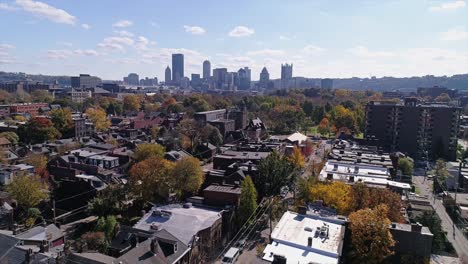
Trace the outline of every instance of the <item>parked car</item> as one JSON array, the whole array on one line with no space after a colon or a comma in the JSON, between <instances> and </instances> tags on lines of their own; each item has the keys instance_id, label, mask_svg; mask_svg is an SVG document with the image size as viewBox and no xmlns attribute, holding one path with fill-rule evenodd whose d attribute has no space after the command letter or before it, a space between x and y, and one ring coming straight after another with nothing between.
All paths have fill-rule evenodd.
<instances>
[{"instance_id":1,"label":"parked car","mask_svg":"<svg viewBox=\"0 0 468 264\"><path fill-rule=\"evenodd\" d=\"M246 239L242 239L238 241L237 241L234 246L240 250L242 252L246 245Z\"/></svg>"}]
</instances>

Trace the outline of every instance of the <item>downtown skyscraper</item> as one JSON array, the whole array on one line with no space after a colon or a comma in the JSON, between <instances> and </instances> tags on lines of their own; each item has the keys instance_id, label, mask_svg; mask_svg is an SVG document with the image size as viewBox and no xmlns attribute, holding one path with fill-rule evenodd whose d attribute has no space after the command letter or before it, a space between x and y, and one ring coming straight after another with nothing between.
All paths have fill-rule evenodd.
<instances>
[{"instance_id":1,"label":"downtown skyscraper","mask_svg":"<svg viewBox=\"0 0 468 264\"><path fill-rule=\"evenodd\" d=\"M172 82L175 84L180 84L181 81L184 76L184 55L182 54L172 54Z\"/></svg>"}]
</instances>

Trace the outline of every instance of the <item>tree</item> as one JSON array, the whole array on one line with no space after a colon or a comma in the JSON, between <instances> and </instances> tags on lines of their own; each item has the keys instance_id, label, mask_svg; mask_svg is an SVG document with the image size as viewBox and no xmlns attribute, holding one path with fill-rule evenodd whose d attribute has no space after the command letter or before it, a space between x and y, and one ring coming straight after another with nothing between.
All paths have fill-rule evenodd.
<instances>
[{"instance_id":1,"label":"tree","mask_svg":"<svg viewBox=\"0 0 468 264\"><path fill-rule=\"evenodd\" d=\"M450 96L446 93L443 93L441 94L435 98L435 101L438 102L444 102L446 103L451 101L451 100Z\"/></svg>"},{"instance_id":2,"label":"tree","mask_svg":"<svg viewBox=\"0 0 468 264\"><path fill-rule=\"evenodd\" d=\"M388 209L386 205L380 205L373 209L364 209L351 213L349 217L352 244L356 253L355 255L356 259L360 260L366 263L382 263L385 258L393 254L392 248L396 244L389 230L389 228L391 221L386 217Z\"/></svg>"},{"instance_id":3,"label":"tree","mask_svg":"<svg viewBox=\"0 0 468 264\"><path fill-rule=\"evenodd\" d=\"M202 140L202 141L211 143L212 144L215 146L219 146L222 145L223 141L223 137L220 132L219 129L211 125L207 124L201 131L201 135L200 136Z\"/></svg>"},{"instance_id":4,"label":"tree","mask_svg":"<svg viewBox=\"0 0 468 264\"><path fill-rule=\"evenodd\" d=\"M13 145L17 145L19 141L19 137L15 132L9 131L11 132L4 132L0 133L0 138L3 137L7 139Z\"/></svg>"},{"instance_id":5,"label":"tree","mask_svg":"<svg viewBox=\"0 0 468 264\"><path fill-rule=\"evenodd\" d=\"M140 194L143 199L149 201L153 201L159 198L166 198L176 183L172 173L174 163L158 157L153 156L135 164L130 170L130 185L134 194L138 195Z\"/></svg>"},{"instance_id":6,"label":"tree","mask_svg":"<svg viewBox=\"0 0 468 264\"><path fill-rule=\"evenodd\" d=\"M101 253L105 253L107 252L108 242L104 233L105 232L87 232L80 237L80 241L78 243L77 249L81 252L89 250L96 250L100 252Z\"/></svg>"},{"instance_id":7,"label":"tree","mask_svg":"<svg viewBox=\"0 0 468 264\"><path fill-rule=\"evenodd\" d=\"M22 175L18 175L10 184L5 187L7 191L18 204L19 207L25 210L32 208L39 204L42 201L48 199L47 185L40 180L39 177L34 176Z\"/></svg>"},{"instance_id":8,"label":"tree","mask_svg":"<svg viewBox=\"0 0 468 264\"><path fill-rule=\"evenodd\" d=\"M44 155L39 153L31 153L26 157L25 162L30 165L34 166L35 172L35 174L39 176L43 179L47 178L48 176L47 166L48 160L47 156Z\"/></svg>"},{"instance_id":9,"label":"tree","mask_svg":"<svg viewBox=\"0 0 468 264\"><path fill-rule=\"evenodd\" d=\"M260 197L276 195L280 194L281 187L285 186L289 186L291 187L294 183L293 171L293 167L286 157L280 155L277 151L273 151L269 156L259 162L258 168L259 174L253 179L259 195Z\"/></svg>"},{"instance_id":10,"label":"tree","mask_svg":"<svg viewBox=\"0 0 468 264\"><path fill-rule=\"evenodd\" d=\"M47 103L51 103L53 101L53 97L51 96L47 90L35 90L31 92L31 95L33 102Z\"/></svg>"},{"instance_id":11,"label":"tree","mask_svg":"<svg viewBox=\"0 0 468 264\"><path fill-rule=\"evenodd\" d=\"M139 111L141 107L141 101L139 96L137 95L128 95L123 98L123 107L124 111Z\"/></svg>"},{"instance_id":12,"label":"tree","mask_svg":"<svg viewBox=\"0 0 468 264\"><path fill-rule=\"evenodd\" d=\"M295 146L294 146L292 154L288 157L289 162L293 165L293 167L297 169L301 169L305 167L305 159L300 150L299 147Z\"/></svg>"},{"instance_id":13,"label":"tree","mask_svg":"<svg viewBox=\"0 0 468 264\"><path fill-rule=\"evenodd\" d=\"M95 231L99 232L103 232L108 240L112 239L115 233L115 227L118 223L115 216L111 215L109 215L105 217L103 216L99 218L95 228Z\"/></svg>"},{"instance_id":14,"label":"tree","mask_svg":"<svg viewBox=\"0 0 468 264\"><path fill-rule=\"evenodd\" d=\"M303 155L306 157L308 157L313 153L314 149L314 143L310 140L306 140L305 142L305 146L303 150Z\"/></svg>"},{"instance_id":15,"label":"tree","mask_svg":"<svg viewBox=\"0 0 468 264\"><path fill-rule=\"evenodd\" d=\"M378 206L383 204L387 206L387 216L391 221L396 222L402 222L403 218L400 211L403 206L400 195L391 191L387 189L373 188L368 187L363 183L357 183L352 186L350 194L350 211L356 211L367 208L371 208L372 209Z\"/></svg>"},{"instance_id":16,"label":"tree","mask_svg":"<svg viewBox=\"0 0 468 264\"><path fill-rule=\"evenodd\" d=\"M247 176L244 180L241 185L241 190L238 213L239 211L238 224L242 226L255 211L257 207L257 192L255 188L254 184L250 176Z\"/></svg>"},{"instance_id":17,"label":"tree","mask_svg":"<svg viewBox=\"0 0 468 264\"><path fill-rule=\"evenodd\" d=\"M86 110L86 114L92 122L94 125L96 130L101 131L105 131L109 128L111 123L110 122L107 118L106 113L102 108L98 107L94 108L89 108Z\"/></svg>"},{"instance_id":18,"label":"tree","mask_svg":"<svg viewBox=\"0 0 468 264\"><path fill-rule=\"evenodd\" d=\"M337 129L340 129L344 127L354 131L356 130L356 119L354 113L342 105L336 105L331 112L331 118L334 124Z\"/></svg>"},{"instance_id":19,"label":"tree","mask_svg":"<svg viewBox=\"0 0 468 264\"><path fill-rule=\"evenodd\" d=\"M432 172L434 172L433 173L437 179L438 182L440 183L444 183L446 179L450 176L450 174L447 169L445 160L441 159L438 159Z\"/></svg>"},{"instance_id":20,"label":"tree","mask_svg":"<svg viewBox=\"0 0 468 264\"><path fill-rule=\"evenodd\" d=\"M72 111L68 108L62 108L58 109L55 109L50 112L51 120L55 128L64 135L72 136L73 134L74 125L72 117Z\"/></svg>"},{"instance_id":21,"label":"tree","mask_svg":"<svg viewBox=\"0 0 468 264\"><path fill-rule=\"evenodd\" d=\"M134 153L133 158L135 162L139 162L149 158L154 157L163 158L164 156L165 150L163 146L158 144L148 143L141 143L143 144L138 144L136 148Z\"/></svg>"},{"instance_id":22,"label":"tree","mask_svg":"<svg viewBox=\"0 0 468 264\"><path fill-rule=\"evenodd\" d=\"M407 176L411 176L413 175L413 171L414 165L412 161L408 158L400 158L398 161L398 168L402 171L403 175Z\"/></svg>"},{"instance_id":23,"label":"tree","mask_svg":"<svg viewBox=\"0 0 468 264\"><path fill-rule=\"evenodd\" d=\"M450 246L450 242L447 240L446 235L441 225L441 221L437 214L433 212L429 212L425 211L422 215L419 215L415 220L422 225L428 227L433 235L432 248L432 253L448 252L452 251L454 249Z\"/></svg>"},{"instance_id":24,"label":"tree","mask_svg":"<svg viewBox=\"0 0 468 264\"><path fill-rule=\"evenodd\" d=\"M200 128L198 124L195 120L188 119L184 119L179 123L178 128L178 129L182 135L186 136L189 140L189 145L190 151L194 151L197 142L198 142L200 135Z\"/></svg>"},{"instance_id":25,"label":"tree","mask_svg":"<svg viewBox=\"0 0 468 264\"><path fill-rule=\"evenodd\" d=\"M309 192L307 201L322 200L325 205L332 208L335 208L339 214L347 215L349 211L351 202L350 191L351 193L351 187L343 182L336 181L330 183L320 182L308 185L308 190Z\"/></svg>"},{"instance_id":26,"label":"tree","mask_svg":"<svg viewBox=\"0 0 468 264\"><path fill-rule=\"evenodd\" d=\"M330 122L328 118L324 117L320 122L317 130L321 135L325 135L325 133L328 137L330 134L331 133L335 133L333 132L337 130L336 129Z\"/></svg>"},{"instance_id":27,"label":"tree","mask_svg":"<svg viewBox=\"0 0 468 264\"><path fill-rule=\"evenodd\" d=\"M191 157L185 157L175 163L173 171L174 178L178 184L177 185L177 189L187 193L192 194L197 193L203 183L204 179L204 175L201 165L200 167L200 162L197 158Z\"/></svg>"},{"instance_id":28,"label":"tree","mask_svg":"<svg viewBox=\"0 0 468 264\"><path fill-rule=\"evenodd\" d=\"M114 185L112 184L97 194L97 197L94 197L88 204L88 211L93 215L99 216L116 215L120 214L126 210L127 206L125 202L126 198L125 190L119 185Z\"/></svg>"},{"instance_id":29,"label":"tree","mask_svg":"<svg viewBox=\"0 0 468 264\"><path fill-rule=\"evenodd\" d=\"M26 124L22 125L18 128L18 134L22 142L29 144L42 143L49 140L53 140L61 137L60 132L55 128L50 120L46 118L42 117L34 117L29 120Z\"/></svg>"}]
</instances>

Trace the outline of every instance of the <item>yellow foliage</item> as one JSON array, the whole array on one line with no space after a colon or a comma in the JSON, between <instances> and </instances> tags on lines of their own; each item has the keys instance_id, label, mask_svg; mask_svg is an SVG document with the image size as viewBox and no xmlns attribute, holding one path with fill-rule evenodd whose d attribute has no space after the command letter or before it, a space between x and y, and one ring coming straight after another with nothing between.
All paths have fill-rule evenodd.
<instances>
[{"instance_id":1,"label":"yellow foliage","mask_svg":"<svg viewBox=\"0 0 468 264\"><path fill-rule=\"evenodd\" d=\"M351 198L350 194L351 190L350 186L342 182L334 182L328 183L321 182L309 185L309 197L308 197L310 201L318 200L322 200L326 206L337 209L337 213L345 215L348 214L350 210Z\"/></svg>"}]
</instances>

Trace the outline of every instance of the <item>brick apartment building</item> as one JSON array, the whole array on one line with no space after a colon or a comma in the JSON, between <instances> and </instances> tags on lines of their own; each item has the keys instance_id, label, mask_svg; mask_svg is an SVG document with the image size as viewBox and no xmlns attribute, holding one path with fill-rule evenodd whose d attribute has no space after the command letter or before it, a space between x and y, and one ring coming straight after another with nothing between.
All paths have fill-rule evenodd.
<instances>
[{"instance_id":1,"label":"brick apartment building","mask_svg":"<svg viewBox=\"0 0 468 264\"><path fill-rule=\"evenodd\" d=\"M49 105L45 103L25 103L23 104L14 104L10 105L10 113L27 113L33 116L38 115L41 107L46 107Z\"/></svg>"},{"instance_id":2,"label":"brick apartment building","mask_svg":"<svg viewBox=\"0 0 468 264\"><path fill-rule=\"evenodd\" d=\"M404 103L378 102L369 102L366 106L366 119L365 138L369 144L377 145L388 151L401 151L416 159L423 159L427 157L430 159L435 159L440 157L452 161L456 159L457 138L457 134L459 127L461 108L442 104L419 104L415 98L407 98Z\"/></svg>"}]
</instances>

